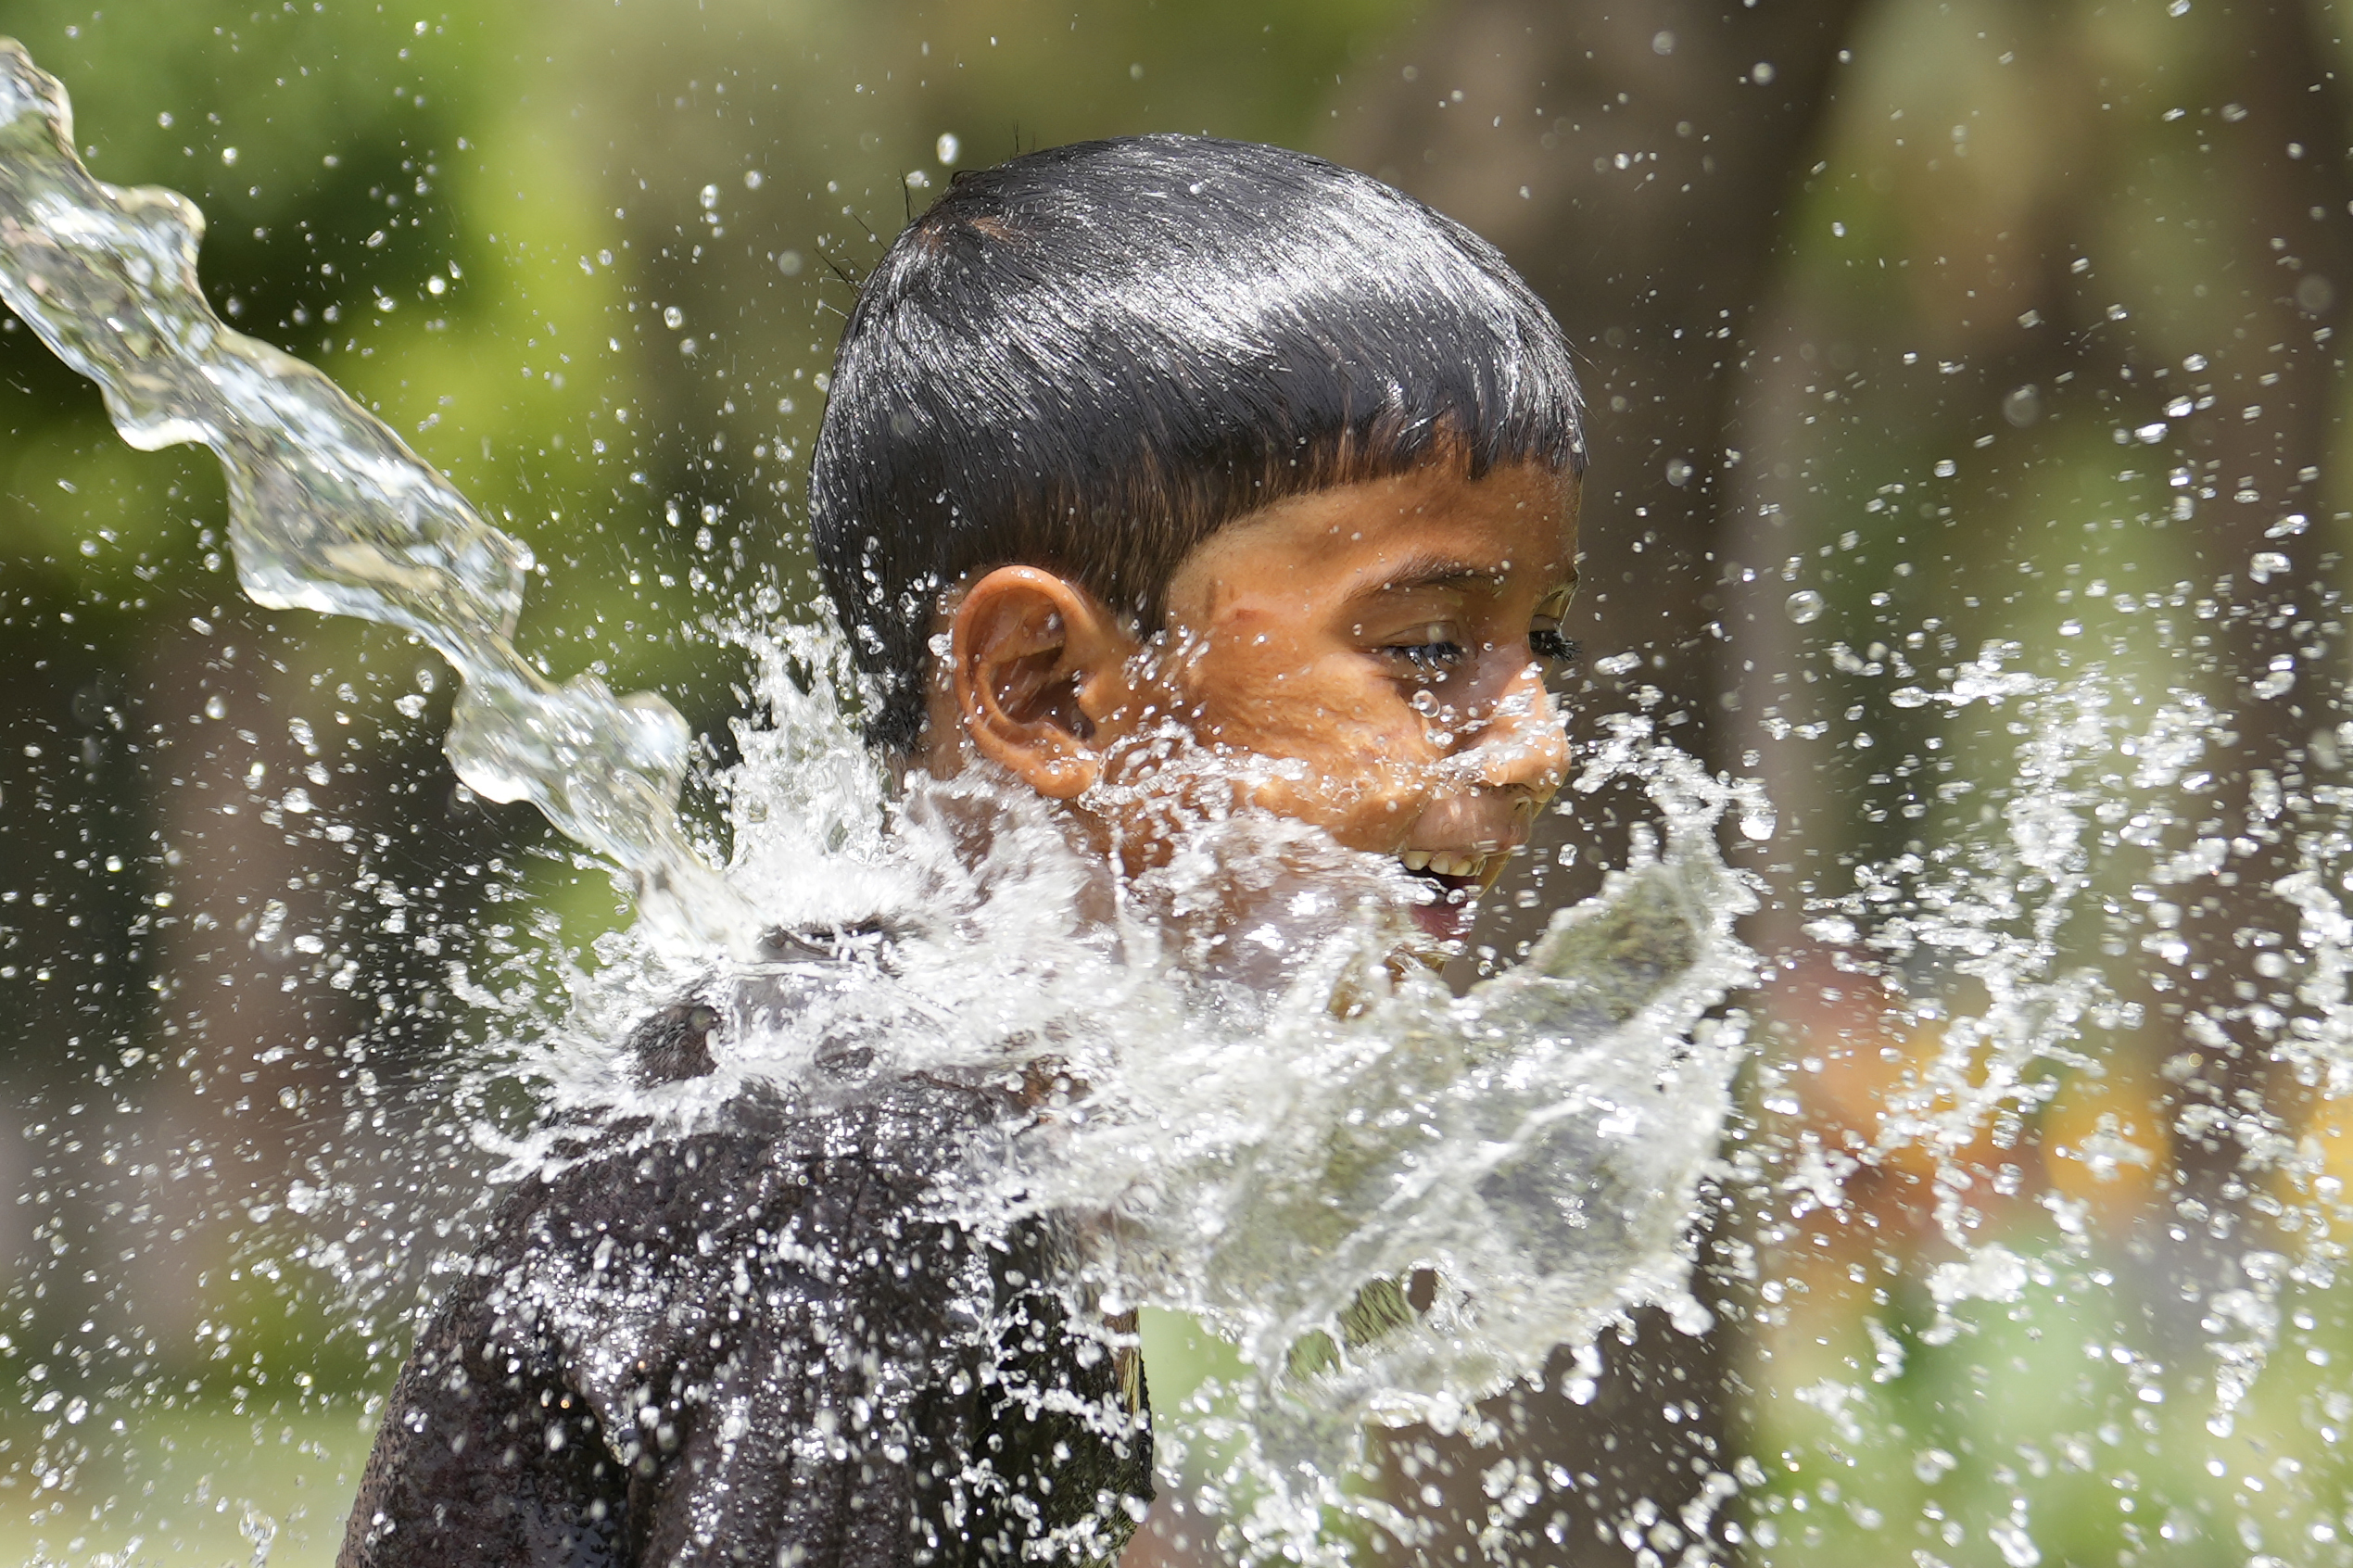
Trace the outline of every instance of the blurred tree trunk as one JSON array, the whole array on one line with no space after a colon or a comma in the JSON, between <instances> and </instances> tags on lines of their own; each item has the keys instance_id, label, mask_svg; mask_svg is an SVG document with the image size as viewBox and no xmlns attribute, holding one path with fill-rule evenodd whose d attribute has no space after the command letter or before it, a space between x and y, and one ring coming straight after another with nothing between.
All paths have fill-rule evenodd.
<instances>
[{"instance_id":1,"label":"blurred tree trunk","mask_svg":"<svg viewBox=\"0 0 2353 1568\"><path fill-rule=\"evenodd\" d=\"M2252 1209L2241 1141L2225 1130L2255 1104L2280 1117L2300 1092L2267 1045L2266 1008L2295 1014L2298 971L2264 978L2249 933L2276 933L2296 947L2297 917L2274 887L2296 867L2288 828L2324 769L2307 755L2315 732L2334 724L2346 652L2317 627L2340 616L2332 588L2344 546L2345 479L2323 487L2345 406L2344 300L2353 290L2353 185L2345 153L2352 117L2339 72L2346 57L2326 40L2327 6L2284 0L2241 0L2221 9L2239 47L2214 63L2213 101L2231 106L2214 140L2217 251L2201 282L2238 324L2202 352L2208 363L2190 379L2213 403L2188 422L2186 442L2195 554L2218 606L2211 689L2237 738L2234 749L2212 759L2219 784L2212 815L2233 842L2223 892L2185 908L2182 928L2193 949L2182 987L2149 996L2176 1111L2173 1246L2158 1245L2176 1344L2203 1344L2207 1296L2238 1286L2238 1258L2250 1249L2296 1250ZM2288 802L2284 819L2264 800L2276 784Z\"/></svg>"},{"instance_id":2,"label":"blurred tree trunk","mask_svg":"<svg viewBox=\"0 0 2353 1568\"><path fill-rule=\"evenodd\" d=\"M1465 0L1390 54L1395 69L1347 122L1337 155L1398 183L1494 241L1551 306L1583 361L1592 460L1585 501L1586 586L1577 613L1589 655L1641 652L1648 680L1701 723L1717 683L1706 629L1727 455L1719 437L1739 388L1745 332L1770 282L1783 209L1811 158L1845 39L1863 0L1802 0L1750 9L1732 0L1651 0L1609 9L1537 0Z\"/></svg>"},{"instance_id":3,"label":"blurred tree trunk","mask_svg":"<svg viewBox=\"0 0 2353 1568\"><path fill-rule=\"evenodd\" d=\"M1551 306L1582 360L1591 454L1584 504L1585 585L1571 628L1588 653L1588 712L1617 707L1616 688L1652 706L1679 745L1721 765L1710 722L1729 685L1719 666L1715 559L1739 456L1726 448L1751 326L1770 282L1785 205L1806 175L1860 0L1784 0L1750 9L1734 0L1648 0L1609 7L1551 0L1464 0L1389 51L1384 78L1346 116L1336 155L1415 194L1494 241ZM1728 1463L1726 1333L1684 1337L1651 1312L1630 1345L1604 1343L1606 1371L1589 1405L1563 1397L1566 1365L1508 1416L1504 1453L1533 1467L1542 1498L1516 1523L1524 1560L1588 1563L1674 1560L1698 1529L1720 1542L1722 1520L1677 1514ZM1440 1562L1497 1518L1497 1451L1413 1434L1389 1446L1390 1493L1436 1528L1420 1552Z\"/></svg>"},{"instance_id":4,"label":"blurred tree trunk","mask_svg":"<svg viewBox=\"0 0 2353 1568\"><path fill-rule=\"evenodd\" d=\"M2199 0L2196 40L2122 80L2093 44L2107 19L2094 0L2061 6L1980 6L2037 82L2036 166L2005 171L2015 220L1966 254L1955 245L1942 290L2007 306L1972 310L1974 330L1941 343L1955 407L1981 411L1971 434L2032 446L2026 427L2057 406L2116 433L2115 465L2171 479L2170 533L2147 535L2150 563L2193 585L2192 656L2138 688L2129 668L2103 677L2119 699L2156 701L2165 680L2195 688L2215 704L2220 733L2197 764L2215 778L2198 811L2170 825L2157 861L2201 837L2230 841L2222 872L2134 891L2179 902L2188 957L2177 967L2121 942L2110 949L2109 982L2148 1019L2104 1052L2108 1078L2160 1083L2171 1143L2163 1192L2126 1244L2132 1296L2157 1359L2198 1366L2212 1353L2214 1296L2239 1287L2249 1252L2299 1253L2308 1243L2271 1223L2248 1145L2262 1122L2293 1139L2309 1108L2273 1049L2303 971L2256 967L2264 942L2296 947L2296 916L2275 889L2295 868L2294 821L2337 757L2313 738L2341 715L2346 649L2325 628L2337 620L2348 491L2329 471L2345 411L2344 303L2353 272L2353 184L2345 153L2353 110L2338 75L2347 60L2320 0ZM1763 455L1793 448L1815 373L1795 350L1827 336L1818 302L1786 301L1760 335L1787 351L1759 375L1746 442ZM1817 871L1857 844L1854 800L1822 784L1817 754L1771 747L1761 725L1750 738L1782 772L1769 782L1783 809L1782 841L1812 845ZM1755 666L1741 722L1755 721L1807 641L1779 609L1790 585L1766 575L1734 608L1739 652ZM1733 555L1759 565L1821 543L1828 534L1777 531L1810 483L1754 465ZM1758 944L1777 953L1798 946L1802 906L1790 876ZM2057 454L2045 455L1980 471L1980 485L2016 480ZM1989 418L2011 389L2032 394L2008 429ZM2259 1505L2293 1532L2296 1499L2274 1496ZM2182 239L2163 262L2149 254L2163 223ZM2068 535L2094 519L2059 513Z\"/></svg>"}]
</instances>

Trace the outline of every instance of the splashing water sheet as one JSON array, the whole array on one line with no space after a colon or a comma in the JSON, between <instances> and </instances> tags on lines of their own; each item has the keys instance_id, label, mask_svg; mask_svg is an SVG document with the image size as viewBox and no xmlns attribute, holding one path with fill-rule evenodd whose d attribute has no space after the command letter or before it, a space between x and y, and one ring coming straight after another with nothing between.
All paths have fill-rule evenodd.
<instances>
[{"instance_id":1,"label":"splashing water sheet","mask_svg":"<svg viewBox=\"0 0 2353 1568\"><path fill-rule=\"evenodd\" d=\"M1328 1526L1348 1514L1410 1542L1416 1522L1359 1486L1368 1428L1411 1424L1491 1435L1482 1406L1647 1304L1692 1322L1690 1220L1746 1047L1741 1016L1719 1005L1750 971L1731 928L1753 897L1715 854L1714 828L1735 794L1629 717L1575 780L1574 794L1633 781L1658 815L1598 898L1557 916L1520 965L1455 995L1417 965L1394 966L1414 891L1392 861L1344 853L1309 830L1238 816L1206 824L1170 866L1128 888L1111 922L1074 917L1091 869L1034 806L980 778L887 792L836 701L854 682L833 639L793 628L738 631L765 670L761 717L739 725L744 761L716 782L729 810L733 864L716 872L689 842L673 811L687 752L684 724L659 699L541 678L511 642L529 555L313 368L220 324L196 285L199 214L174 193L99 184L75 158L66 95L13 44L0 43L0 295L69 365L98 383L122 437L141 449L197 441L222 460L238 579L259 603L358 616L412 633L444 654L465 682L446 749L462 780L492 801L525 800L630 878L641 923L606 943L559 1017L452 981L524 1042L467 1070L537 1083L537 1131L473 1127L515 1181L561 1170L582 1126L624 1123L654 1141L709 1129L745 1091L838 1075L845 1041L864 1042L861 1074L1044 1075L1062 1087L961 1200L977 1233L1029 1214L1076 1218L1086 1309L1113 1316L1141 1307L1192 1315L1234 1343L1246 1372L1158 1413L1162 1473L1201 1482L1195 1499L1245 1557L1343 1562L1356 1549ZM715 1070L682 1084L642 1086L621 1043L646 1017L690 992L715 1004ZM1267 908L1246 976L1195 963L1184 912L1241 902ZM762 931L880 932L887 961L795 967ZM355 1291L373 1277L323 1233L295 1248ZM298 1217L324 1201L297 1181L284 1206ZM986 820L993 847L976 859L968 828ZM266 1555L274 1524L257 1516L248 1536ZM35 1473L70 1477L65 1457L36 1461Z\"/></svg>"}]
</instances>

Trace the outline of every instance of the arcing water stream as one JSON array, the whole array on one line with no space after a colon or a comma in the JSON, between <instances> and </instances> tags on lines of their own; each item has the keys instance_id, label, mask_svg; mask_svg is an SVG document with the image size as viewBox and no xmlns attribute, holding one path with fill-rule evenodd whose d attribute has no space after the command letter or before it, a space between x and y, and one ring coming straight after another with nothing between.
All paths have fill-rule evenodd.
<instances>
[{"instance_id":1,"label":"arcing water stream","mask_svg":"<svg viewBox=\"0 0 2353 1568\"><path fill-rule=\"evenodd\" d=\"M1044 1073L1063 1095L969 1197L978 1224L1024 1207L1084 1216L1096 1304L1190 1313L1243 1348L1245 1372L1159 1411L1169 1491L1232 1524L1232 1550L1322 1562L1418 1541L1437 1561L1472 1543L1423 1539L1420 1498L1358 1480L1364 1427L1416 1422L1465 1441L1479 1475L1478 1547L1499 1562L1568 1562L1599 1531L1635 1561L1967 1563L2347 1562L2353 1331L2340 1278L2353 1093L2351 726L2320 650L2344 638L2334 603L2271 604L2185 582L2099 595L2081 663L1945 646L1936 622L1858 652L1809 588L1760 588L1885 737L1908 723L1926 754L1891 770L1934 838L1793 891L1778 910L1806 939L1757 977L1733 929L1756 895L1716 854L1721 818L1766 837L1760 802L1700 771L1633 715L1584 760L1567 810L1631 786L1656 817L1597 899L1558 916L1519 966L1460 996L1387 972L1394 874L1266 822L1208 824L1180 871L1133 886L1113 924L1079 919L1090 869L1034 811L970 781L890 794L842 715L850 681L829 639L796 626L739 631L765 670L722 793L732 835L727 872L708 871L671 820L684 737L659 707L584 683L552 691L512 650L520 551L315 372L219 326L194 286L195 213L175 196L100 187L72 159L62 93L11 51L0 158L0 292L68 360L100 383L133 441L203 440L228 467L241 576L264 601L379 618L431 639L469 682L451 760L486 795L525 799L639 879L649 929L602 944L593 979L542 955L538 991L465 989L504 1043L448 1073L446 1126L525 1173L557 1157L546 1134L478 1116L483 1080L529 1082L543 1125L629 1113L665 1136L697 1126L745 1083L807 1081L861 1049L859 1075L945 1069ZM1643 1303L1743 1325L1743 1448L1689 1445L1680 1489L1626 1502L1498 1428L1535 1376L1586 1399L1611 1324ZM2136 689L2119 666L2132 638L2173 653L2242 613L2271 618L2304 649L2244 690ZM60 1397L46 1361L21 1385L43 1435L11 1473L62 1498L102 1422L151 1414L157 1391ZM314 1260L360 1313L405 1307L308 1179L288 1178L277 1258ZM648 1013L691 993L723 1017L711 1077L648 1089L628 1076L618 1043ZM1224 901L1229 883L1271 915L1246 966L1162 962L1195 939L1182 912ZM2263 714L2293 699L2303 740L2230 781L2227 756ZM760 955L767 929L866 933L825 964ZM1681 1404L1621 1417L1627 1444L1663 1444L1692 1413ZM1695 1283L1693 1227L1701 1205L1734 1213ZM1812 743L1829 724L1796 712L1762 720L1776 742ZM62 1499L40 1550L70 1550ZM976 814L993 828L983 859L966 848Z\"/></svg>"},{"instance_id":2,"label":"arcing water stream","mask_svg":"<svg viewBox=\"0 0 2353 1568\"><path fill-rule=\"evenodd\" d=\"M177 193L155 188L120 190L93 181L73 152L71 110L63 89L10 40L0 43L0 297L70 365L100 385L122 438L141 449L199 442L221 457L230 482L230 539L242 586L258 603L361 617L416 633L445 655L465 681L446 749L462 779L493 802L530 800L568 834L632 874L649 920L703 935L726 927L733 904L682 837L671 810L686 768L687 728L668 704L646 693L616 698L591 676L557 689L527 664L511 642L530 551L484 521L447 482L313 368L220 322L196 277L202 214Z\"/></svg>"}]
</instances>

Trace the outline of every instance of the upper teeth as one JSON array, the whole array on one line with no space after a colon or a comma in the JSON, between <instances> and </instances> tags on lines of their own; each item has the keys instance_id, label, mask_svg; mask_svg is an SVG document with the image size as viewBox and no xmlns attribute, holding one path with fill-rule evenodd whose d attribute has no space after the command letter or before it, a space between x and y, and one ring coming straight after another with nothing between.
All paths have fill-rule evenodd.
<instances>
[{"instance_id":1,"label":"upper teeth","mask_svg":"<svg viewBox=\"0 0 2353 1568\"><path fill-rule=\"evenodd\" d=\"M1428 871L1441 876L1457 877L1477 876L1483 872L1487 861L1486 855L1469 853L1407 851L1400 854L1401 863L1410 871Z\"/></svg>"}]
</instances>

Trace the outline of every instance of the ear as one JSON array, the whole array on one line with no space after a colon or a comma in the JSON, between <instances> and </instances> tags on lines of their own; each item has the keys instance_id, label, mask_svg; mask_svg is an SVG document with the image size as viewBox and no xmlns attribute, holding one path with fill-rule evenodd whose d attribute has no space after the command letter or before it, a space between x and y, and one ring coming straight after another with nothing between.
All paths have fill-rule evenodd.
<instances>
[{"instance_id":1,"label":"ear","mask_svg":"<svg viewBox=\"0 0 2353 1568\"><path fill-rule=\"evenodd\" d=\"M948 672L955 713L962 731L980 752L1048 798L1072 800L1101 778L1104 744L1132 725L1136 695L1129 664L1140 645L1084 588L1038 567L1008 566L995 569L970 585L955 608L949 631Z\"/></svg>"}]
</instances>

